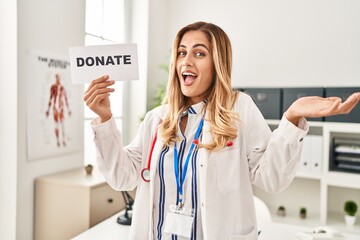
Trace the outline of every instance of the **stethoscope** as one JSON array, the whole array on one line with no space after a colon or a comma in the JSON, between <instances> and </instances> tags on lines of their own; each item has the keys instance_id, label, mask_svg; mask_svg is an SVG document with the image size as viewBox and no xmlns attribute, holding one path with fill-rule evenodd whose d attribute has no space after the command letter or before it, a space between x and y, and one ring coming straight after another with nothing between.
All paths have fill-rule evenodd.
<instances>
[{"instance_id":1,"label":"stethoscope","mask_svg":"<svg viewBox=\"0 0 360 240\"><path fill-rule=\"evenodd\" d=\"M150 171L152 156L156 141L157 141L157 131L156 131L151 147L148 159L148 162L147 167L143 168L141 172L141 178L146 182L150 182ZM186 112L182 113L184 114L188 113Z\"/></svg>"},{"instance_id":2,"label":"stethoscope","mask_svg":"<svg viewBox=\"0 0 360 240\"><path fill-rule=\"evenodd\" d=\"M154 138L155 139L153 139L151 147L149 156L148 160L148 164L146 168L145 168L141 171L141 175L142 179L146 182L150 182L150 170L152 155L153 151L157 138L157 131Z\"/></svg>"},{"instance_id":3,"label":"stethoscope","mask_svg":"<svg viewBox=\"0 0 360 240\"><path fill-rule=\"evenodd\" d=\"M141 172L141 178L146 182L150 182L150 169L152 157L153 152L155 144L157 140L157 132L156 132L153 140L152 143L148 159L148 162L147 167L143 168ZM200 132L203 126L204 120L204 118L202 118L200 122L200 124L195 135L195 138L193 142L193 145L198 145L199 140L198 140ZM231 142L230 140L227 144L228 147L231 147L233 144L232 140ZM179 186L179 182L177 182L178 187ZM191 146L192 149L195 146Z\"/></svg>"},{"instance_id":4,"label":"stethoscope","mask_svg":"<svg viewBox=\"0 0 360 240\"><path fill-rule=\"evenodd\" d=\"M152 143L148 159L148 162L147 167L143 168L141 172L141 176L144 182L150 182L150 169L152 156L155 144L157 140L157 131L156 133L152 142ZM233 146L233 142L232 141L228 141L226 145L229 147ZM196 145L198 144L198 138L199 136L196 136L193 143ZM202 127L203 121L201 124L201 129ZM200 134L198 133L196 133L196 135ZM199 127L200 129L200 126ZM199 129L198 130L199 132Z\"/></svg>"},{"instance_id":5,"label":"stethoscope","mask_svg":"<svg viewBox=\"0 0 360 240\"><path fill-rule=\"evenodd\" d=\"M157 138L157 131L152 142L150 151L148 159L147 167L143 168L141 172L141 176L144 181L146 182L150 182L150 171L152 156L155 144L156 144ZM204 119L202 118L199 125L197 130L195 134L195 137L190 149L189 153L191 156L191 152L192 152L195 145L198 145L199 140L198 140L202 127L203 127ZM177 156L177 153L176 144L175 142L174 149L174 156L178 157ZM177 181L177 185L181 184L180 183L178 179ZM187 161L188 163L188 158ZM176 165L175 163L174 166ZM184 175L183 178L185 177Z\"/></svg>"}]
</instances>

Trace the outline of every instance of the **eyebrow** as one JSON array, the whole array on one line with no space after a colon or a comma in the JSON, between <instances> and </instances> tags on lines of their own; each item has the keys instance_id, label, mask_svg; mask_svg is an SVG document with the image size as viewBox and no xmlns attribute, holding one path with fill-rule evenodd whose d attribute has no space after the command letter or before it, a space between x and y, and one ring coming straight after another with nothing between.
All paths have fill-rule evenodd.
<instances>
[{"instance_id":1,"label":"eyebrow","mask_svg":"<svg viewBox=\"0 0 360 240\"><path fill-rule=\"evenodd\" d=\"M193 44L193 48L200 47L205 47L203 48L207 49L207 51L209 51L208 47L206 45L199 43L194 45ZM187 47L184 45L179 45L179 48L182 47L186 49Z\"/></svg>"}]
</instances>

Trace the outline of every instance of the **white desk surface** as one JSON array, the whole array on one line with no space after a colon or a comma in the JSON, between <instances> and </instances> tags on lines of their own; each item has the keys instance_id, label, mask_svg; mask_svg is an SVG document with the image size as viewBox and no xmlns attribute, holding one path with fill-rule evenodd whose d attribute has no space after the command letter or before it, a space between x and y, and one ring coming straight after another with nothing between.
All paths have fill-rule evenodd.
<instances>
[{"instance_id":1,"label":"white desk surface","mask_svg":"<svg viewBox=\"0 0 360 240\"><path fill-rule=\"evenodd\" d=\"M101 239L112 240L127 240L128 238L128 233L130 226L121 225L117 223L117 218L120 214L118 213L98 224L94 226L88 230L73 238L70 240L97 240Z\"/></svg>"},{"instance_id":2,"label":"white desk surface","mask_svg":"<svg viewBox=\"0 0 360 240\"><path fill-rule=\"evenodd\" d=\"M303 226L295 225L280 223L273 222L267 226L262 232L259 237L259 240L298 240L300 239L296 237L296 234L301 232L305 232L309 233L312 232L312 228ZM345 240L360 240L360 236L354 235L352 234L342 233L345 238Z\"/></svg>"},{"instance_id":3,"label":"white desk surface","mask_svg":"<svg viewBox=\"0 0 360 240\"><path fill-rule=\"evenodd\" d=\"M88 230L73 238L70 240L97 240L101 239L112 240L127 240L128 236L129 226L120 225L116 221L119 214L115 214L115 215ZM266 228L262 230L258 240L297 240L296 233L301 232L310 232L312 228L280 223L270 223ZM344 234L346 240L360 240L360 236L349 234Z\"/></svg>"}]
</instances>

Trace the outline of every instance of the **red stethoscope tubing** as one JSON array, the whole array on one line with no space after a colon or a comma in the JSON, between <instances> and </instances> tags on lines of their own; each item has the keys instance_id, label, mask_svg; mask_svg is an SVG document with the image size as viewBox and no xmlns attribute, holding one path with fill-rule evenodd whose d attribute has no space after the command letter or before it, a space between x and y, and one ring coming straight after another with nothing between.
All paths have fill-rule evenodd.
<instances>
[{"instance_id":1,"label":"red stethoscope tubing","mask_svg":"<svg viewBox=\"0 0 360 240\"><path fill-rule=\"evenodd\" d=\"M147 168L144 168L141 173L141 175L142 179L146 182L150 182L150 170L152 154L154 149L155 144L157 140L157 134L156 132L154 139L153 139L149 155Z\"/></svg>"}]
</instances>

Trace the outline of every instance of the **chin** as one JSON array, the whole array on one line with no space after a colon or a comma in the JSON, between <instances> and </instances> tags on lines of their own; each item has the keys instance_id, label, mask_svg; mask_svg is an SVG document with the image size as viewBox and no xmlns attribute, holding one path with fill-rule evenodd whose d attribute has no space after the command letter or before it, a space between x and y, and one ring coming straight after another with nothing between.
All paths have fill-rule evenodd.
<instances>
[{"instance_id":1,"label":"chin","mask_svg":"<svg viewBox=\"0 0 360 240\"><path fill-rule=\"evenodd\" d=\"M181 89L182 94L187 97L191 97L191 95L192 95L190 90L188 89L187 88L187 87L182 86Z\"/></svg>"}]
</instances>

